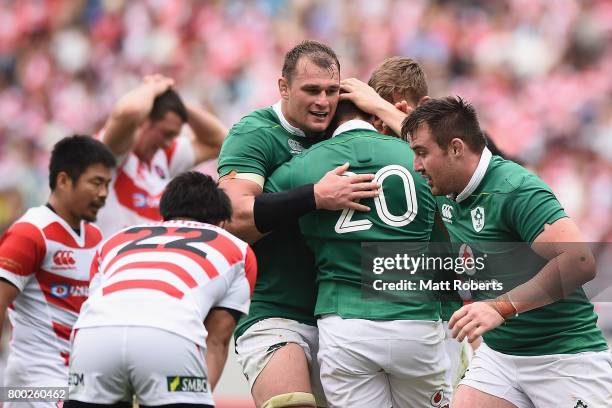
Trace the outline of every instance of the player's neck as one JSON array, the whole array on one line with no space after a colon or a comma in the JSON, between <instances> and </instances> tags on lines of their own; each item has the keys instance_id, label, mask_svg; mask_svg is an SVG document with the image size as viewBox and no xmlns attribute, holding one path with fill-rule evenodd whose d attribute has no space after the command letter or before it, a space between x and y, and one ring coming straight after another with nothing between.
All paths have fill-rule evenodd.
<instances>
[{"instance_id":1,"label":"player's neck","mask_svg":"<svg viewBox=\"0 0 612 408\"><path fill-rule=\"evenodd\" d=\"M63 205L60 199L54 195L52 193L48 200L48 204L55 213L60 217L65 220L72 229L77 232L80 231L81 222L80 218L75 216L68 210L67 206Z\"/></svg>"},{"instance_id":2,"label":"player's neck","mask_svg":"<svg viewBox=\"0 0 612 408\"><path fill-rule=\"evenodd\" d=\"M482 152L481 154L473 153L469 153L465 158L465 165L457 169L456 175L459 182L457 183L455 196L459 195L467 188L475 174L479 165L481 158Z\"/></svg>"}]
</instances>

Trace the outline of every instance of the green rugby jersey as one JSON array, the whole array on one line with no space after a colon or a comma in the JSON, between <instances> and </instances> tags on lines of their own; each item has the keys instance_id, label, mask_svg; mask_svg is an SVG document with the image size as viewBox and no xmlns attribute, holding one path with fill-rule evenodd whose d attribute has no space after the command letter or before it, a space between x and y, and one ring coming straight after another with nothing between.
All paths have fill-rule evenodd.
<instances>
[{"instance_id":1,"label":"green rugby jersey","mask_svg":"<svg viewBox=\"0 0 612 408\"><path fill-rule=\"evenodd\" d=\"M295 225L274 231L252 245L258 261L258 275L248 316L243 317L238 323L235 333L236 338L243 334L251 325L261 320L274 317L291 319L310 325L316 325L313 312L316 299L316 275L313 255L307 247L296 223ZM279 103L273 106L254 111L232 127L222 146L218 163L218 172L221 177L233 171L240 173L251 173L267 178L276 168L321 139L305 137L303 132L289 124L282 114Z\"/></svg>"},{"instance_id":2,"label":"green rugby jersey","mask_svg":"<svg viewBox=\"0 0 612 408\"><path fill-rule=\"evenodd\" d=\"M441 311L441 320L448 322L454 312L460 309L463 305L463 301L457 291L453 290L446 290L444 291L440 291ZM441 218L436 222L434 222L430 241L441 250L443 245L447 248L444 252L451 254L452 250L447 232L437 223L442 223ZM438 270L438 281L451 281L456 278L454 271L450 270Z\"/></svg>"},{"instance_id":3,"label":"green rugby jersey","mask_svg":"<svg viewBox=\"0 0 612 408\"><path fill-rule=\"evenodd\" d=\"M373 198L361 202L371 208L371 212L363 213L348 210L338 211L314 211L300 218L300 228L314 253L318 272L318 296L315 315L336 314L345 318L362 318L376 320L440 320L440 304L437 293L430 291L416 299L405 296L399 301L391 301L383 295L364 300L361 270L362 242L414 241L428 243L431 233L435 208L435 201L428 186L420 175L412 170L413 153L408 144L398 138L377 133L369 123L353 119L340 126L333 137L314 146L282 166L268 179L264 188L266 192L279 191L317 181L330 170L349 161L351 166L348 171L359 174L376 173L376 180L383 185L376 205Z\"/></svg>"},{"instance_id":4,"label":"green rugby jersey","mask_svg":"<svg viewBox=\"0 0 612 408\"><path fill-rule=\"evenodd\" d=\"M545 225L567 216L562 207L548 186L540 179L516 163L492 155L486 148L475 173L465 190L454 200L444 197L437 197L437 203L452 241L458 244L468 244L475 257L486 253L488 257L483 270L476 272L473 278L495 278L507 284L502 293L534 276L547 262L527 248L543 230ZM564 300L509 318L505 323L483 336L486 344L496 351L508 354L527 356L572 353L607 350L607 344L600 330L596 325L597 317L590 302L581 288ZM488 292L474 292L475 301L499 295ZM505 244L491 245L495 242L502 243L525 243L522 248ZM523 265L530 269L525 271Z\"/></svg>"}]
</instances>

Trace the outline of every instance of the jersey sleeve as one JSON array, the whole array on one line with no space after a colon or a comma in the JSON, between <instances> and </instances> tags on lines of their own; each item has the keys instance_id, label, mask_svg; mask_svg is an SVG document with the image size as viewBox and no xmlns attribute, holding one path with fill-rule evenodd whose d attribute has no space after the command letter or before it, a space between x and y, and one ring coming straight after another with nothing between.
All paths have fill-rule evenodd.
<instances>
[{"instance_id":1,"label":"jersey sleeve","mask_svg":"<svg viewBox=\"0 0 612 408\"><path fill-rule=\"evenodd\" d=\"M247 253L245 259L245 275L249 285L250 292L251 297L254 291L257 276L257 262L256 255L249 245L247 248Z\"/></svg>"},{"instance_id":2,"label":"jersey sleeve","mask_svg":"<svg viewBox=\"0 0 612 408\"><path fill-rule=\"evenodd\" d=\"M267 193L286 191L294 187L293 182L294 177L293 176L296 166L296 162L297 158L295 158L290 161L282 165L273 172L268 178L264 186L264 192Z\"/></svg>"},{"instance_id":3,"label":"jersey sleeve","mask_svg":"<svg viewBox=\"0 0 612 408\"><path fill-rule=\"evenodd\" d=\"M45 256L46 250L46 246L41 232L34 225L24 222L18 222L11 227L0 240L0 277L5 279L22 291L28 282L34 275L39 268Z\"/></svg>"},{"instance_id":4,"label":"jersey sleeve","mask_svg":"<svg viewBox=\"0 0 612 408\"><path fill-rule=\"evenodd\" d=\"M229 287L223 299L213 306L216 307L230 309L238 311L244 314L248 314L250 302L250 297L253 292L257 275L257 263L255 255L251 248L247 247L243 266L244 270L237 274L235 278L230 282Z\"/></svg>"},{"instance_id":5,"label":"jersey sleeve","mask_svg":"<svg viewBox=\"0 0 612 408\"><path fill-rule=\"evenodd\" d=\"M265 178L271 171L272 155L271 151L272 147L263 129L251 129L248 131L244 131L244 127L240 122L231 129L222 146L219 158L218 171L220 178L233 171L240 173L251 173L259 175Z\"/></svg>"},{"instance_id":6,"label":"jersey sleeve","mask_svg":"<svg viewBox=\"0 0 612 408\"><path fill-rule=\"evenodd\" d=\"M177 175L194 167L195 165L195 154L190 140L186 137L177 137L170 147L164 150L166 156L168 161L168 167L171 178Z\"/></svg>"},{"instance_id":7,"label":"jersey sleeve","mask_svg":"<svg viewBox=\"0 0 612 408\"><path fill-rule=\"evenodd\" d=\"M563 208L554 194L548 186L540 179L534 175L529 175L525 179L521 186L514 191L506 202L505 216L510 222L512 227L518 234L523 241L531 244L544 229L545 224L551 224L558 220L567 216Z\"/></svg>"}]
</instances>

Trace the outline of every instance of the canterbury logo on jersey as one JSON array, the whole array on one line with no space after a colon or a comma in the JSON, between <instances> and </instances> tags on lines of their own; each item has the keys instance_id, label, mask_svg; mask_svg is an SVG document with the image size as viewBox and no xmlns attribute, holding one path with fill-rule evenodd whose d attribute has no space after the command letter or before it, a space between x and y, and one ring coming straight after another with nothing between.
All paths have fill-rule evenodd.
<instances>
[{"instance_id":1,"label":"canterbury logo on jersey","mask_svg":"<svg viewBox=\"0 0 612 408\"><path fill-rule=\"evenodd\" d=\"M441 213L443 221L450 223L452 223L452 219L453 213L452 214L453 208L451 205L447 204L443 204L441 209Z\"/></svg>"},{"instance_id":2,"label":"canterbury logo on jersey","mask_svg":"<svg viewBox=\"0 0 612 408\"><path fill-rule=\"evenodd\" d=\"M65 250L59 250L54 253L53 257L53 261L55 265L66 266L70 266L75 265L76 262L74 258L74 254L73 251Z\"/></svg>"}]
</instances>

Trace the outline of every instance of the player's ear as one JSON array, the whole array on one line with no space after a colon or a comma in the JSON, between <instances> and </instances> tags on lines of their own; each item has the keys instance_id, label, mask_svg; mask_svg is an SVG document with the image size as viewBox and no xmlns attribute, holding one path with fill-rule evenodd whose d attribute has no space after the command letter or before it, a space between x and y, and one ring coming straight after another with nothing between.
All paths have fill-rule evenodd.
<instances>
[{"instance_id":1,"label":"player's ear","mask_svg":"<svg viewBox=\"0 0 612 408\"><path fill-rule=\"evenodd\" d=\"M418 101L417 106L419 106L423 104L431 99L430 96L424 95L426 96L424 96Z\"/></svg>"},{"instance_id":2,"label":"player's ear","mask_svg":"<svg viewBox=\"0 0 612 408\"><path fill-rule=\"evenodd\" d=\"M63 190L70 188L72 185L72 180L70 176L64 171L61 171L57 174L56 179L56 189L65 189Z\"/></svg>"},{"instance_id":3,"label":"player's ear","mask_svg":"<svg viewBox=\"0 0 612 408\"><path fill-rule=\"evenodd\" d=\"M289 97L289 84L288 80L284 77L280 77L278 80L279 93L283 99L288 99Z\"/></svg>"},{"instance_id":4,"label":"player's ear","mask_svg":"<svg viewBox=\"0 0 612 408\"><path fill-rule=\"evenodd\" d=\"M458 138L453 138L450 143L450 152L453 156L458 158L459 157L463 156L465 151L465 145L464 141Z\"/></svg>"},{"instance_id":5,"label":"player's ear","mask_svg":"<svg viewBox=\"0 0 612 408\"><path fill-rule=\"evenodd\" d=\"M384 133L384 125L383 121L379 118L374 116L373 125L378 132L380 133Z\"/></svg>"}]
</instances>

